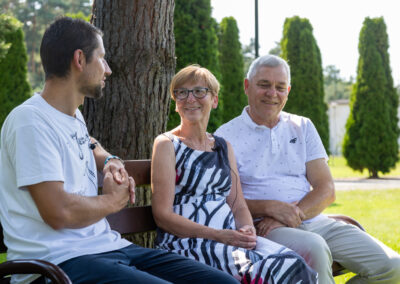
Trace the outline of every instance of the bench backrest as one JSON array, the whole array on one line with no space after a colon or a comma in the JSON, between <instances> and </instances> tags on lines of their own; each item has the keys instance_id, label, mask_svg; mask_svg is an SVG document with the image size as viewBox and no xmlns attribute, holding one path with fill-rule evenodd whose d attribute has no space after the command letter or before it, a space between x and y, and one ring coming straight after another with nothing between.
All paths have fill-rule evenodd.
<instances>
[{"instance_id":1,"label":"bench backrest","mask_svg":"<svg viewBox=\"0 0 400 284\"><path fill-rule=\"evenodd\" d=\"M109 221L111 228L123 234L144 232L157 229L154 221L151 209L151 206L144 206L142 207L136 207L126 208L114 214L108 216L107 219ZM136 183L136 186L145 185L150 185L151 160L127 160L125 163L125 167L129 174L129 175L133 177ZM0 222L0 253L4 253L8 250L3 241L3 229Z\"/></svg>"}]
</instances>

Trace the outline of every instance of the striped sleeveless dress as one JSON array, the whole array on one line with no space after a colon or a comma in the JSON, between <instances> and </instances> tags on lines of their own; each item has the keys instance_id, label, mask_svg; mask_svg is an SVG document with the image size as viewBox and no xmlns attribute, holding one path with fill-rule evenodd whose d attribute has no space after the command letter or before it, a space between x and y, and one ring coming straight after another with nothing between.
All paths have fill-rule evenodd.
<instances>
[{"instance_id":1,"label":"striped sleeveless dress","mask_svg":"<svg viewBox=\"0 0 400 284\"><path fill-rule=\"evenodd\" d=\"M212 240L199 238L181 238L158 229L156 241L156 246L196 260L224 271L232 275L243 283L317 283L316 273L307 266L302 258L290 249L261 237L257 237L257 246L253 251L220 243ZM236 229L233 215L230 206L226 203L226 199L230 192L231 184L231 173L229 165L227 145L223 138L214 135L215 145L213 153L191 149L175 136L168 133L168 137L172 140L175 149L176 159L176 183L174 203L173 208L174 212L195 222L217 229Z\"/></svg>"}]
</instances>

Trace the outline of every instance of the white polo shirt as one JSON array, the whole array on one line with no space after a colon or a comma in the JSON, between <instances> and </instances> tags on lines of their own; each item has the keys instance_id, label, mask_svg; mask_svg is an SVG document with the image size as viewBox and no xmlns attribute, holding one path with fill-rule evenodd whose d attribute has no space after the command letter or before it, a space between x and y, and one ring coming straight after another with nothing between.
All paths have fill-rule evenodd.
<instances>
[{"instance_id":1,"label":"white polo shirt","mask_svg":"<svg viewBox=\"0 0 400 284\"><path fill-rule=\"evenodd\" d=\"M243 192L246 199L257 200L277 200L290 203L301 200L310 190L310 185L306 177L306 162L321 158L329 159L317 131L312 122L307 118L281 111L278 124L272 128L256 124L250 117L247 111L248 105L239 116L218 128L215 134L224 138L230 142L234 150ZM306 221L310 222L320 219L322 214Z\"/></svg>"}]
</instances>

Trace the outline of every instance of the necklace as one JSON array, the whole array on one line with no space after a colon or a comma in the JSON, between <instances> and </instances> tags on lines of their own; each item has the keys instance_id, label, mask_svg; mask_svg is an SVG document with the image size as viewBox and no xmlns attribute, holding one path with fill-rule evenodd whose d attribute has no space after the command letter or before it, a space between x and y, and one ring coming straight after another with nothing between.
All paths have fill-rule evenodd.
<instances>
[{"instance_id":1,"label":"necklace","mask_svg":"<svg viewBox=\"0 0 400 284\"><path fill-rule=\"evenodd\" d=\"M202 143L195 143L189 139L181 135L178 135L179 139L187 146L195 150L198 150L206 152L211 152L214 144L214 137L210 134L206 132L205 135L204 144ZM179 129L179 134L181 134L181 132Z\"/></svg>"}]
</instances>

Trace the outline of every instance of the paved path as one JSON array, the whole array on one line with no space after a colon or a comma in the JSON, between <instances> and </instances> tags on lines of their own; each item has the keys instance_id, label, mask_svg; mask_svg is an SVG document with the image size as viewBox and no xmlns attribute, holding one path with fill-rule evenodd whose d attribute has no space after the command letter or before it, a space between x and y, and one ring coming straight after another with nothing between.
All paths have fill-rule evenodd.
<instances>
[{"instance_id":1,"label":"paved path","mask_svg":"<svg viewBox=\"0 0 400 284\"><path fill-rule=\"evenodd\" d=\"M335 184L335 190L349 190L360 189L364 190L379 189L400 189L400 177L391 177L389 178L370 179L366 178L356 178L336 179L334 180Z\"/></svg>"}]
</instances>

